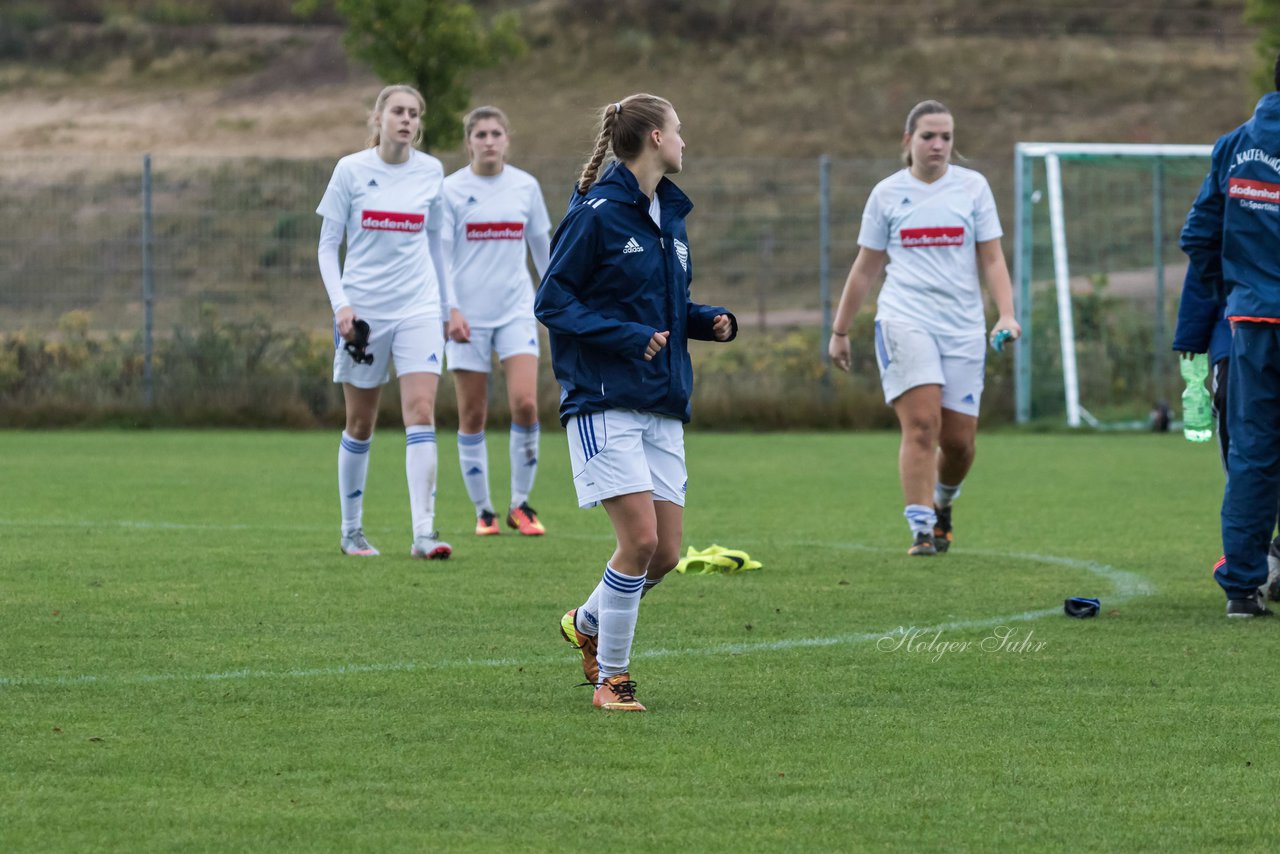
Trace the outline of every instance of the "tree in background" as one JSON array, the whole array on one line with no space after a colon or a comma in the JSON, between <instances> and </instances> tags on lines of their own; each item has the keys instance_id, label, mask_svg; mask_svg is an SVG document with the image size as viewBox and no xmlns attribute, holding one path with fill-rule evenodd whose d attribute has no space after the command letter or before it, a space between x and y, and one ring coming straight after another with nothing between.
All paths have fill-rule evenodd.
<instances>
[{"instance_id":1,"label":"tree in background","mask_svg":"<svg viewBox=\"0 0 1280 854\"><path fill-rule=\"evenodd\" d=\"M1257 51L1261 59L1261 66L1255 74L1255 79L1263 93L1275 91L1275 83L1273 75L1277 53L1280 53L1280 0L1247 0L1244 15L1245 22L1258 28Z\"/></svg>"},{"instance_id":2,"label":"tree in background","mask_svg":"<svg viewBox=\"0 0 1280 854\"><path fill-rule=\"evenodd\" d=\"M344 44L350 56L367 64L386 83L410 83L422 93L428 105L422 121L422 149L451 148L462 140L461 118L469 107L470 91L467 81L472 71L497 65L505 59L519 57L526 47L519 33L519 17L512 11L499 13L486 25L471 4L454 0L333 0L333 6L346 22ZM294 7L301 15L310 15L320 9L323 0L300 0Z\"/></svg>"}]
</instances>

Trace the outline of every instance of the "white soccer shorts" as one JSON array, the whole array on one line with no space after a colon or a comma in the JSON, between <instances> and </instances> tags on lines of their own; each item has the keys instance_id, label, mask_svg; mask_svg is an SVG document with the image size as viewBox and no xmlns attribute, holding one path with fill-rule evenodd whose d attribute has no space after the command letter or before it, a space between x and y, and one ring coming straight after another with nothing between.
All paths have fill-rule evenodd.
<instances>
[{"instance_id":1,"label":"white soccer shorts","mask_svg":"<svg viewBox=\"0 0 1280 854\"><path fill-rule=\"evenodd\" d=\"M890 404L905 392L920 385L935 384L942 386L942 408L977 417L984 384L986 336L980 332L974 335L940 336L898 320L878 319L875 323L875 349L886 403Z\"/></svg>"},{"instance_id":2,"label":"white soccer shorts","mask_svg":"<svg viewBox=\"0 0 1280 854\"><path fill-rule=\"evenodd\" d=\"M397 376L418 372L441 373L444 341L443 328L440 318L434 315L417 315L394 321L369 320L370 338L366 352L375 356L372 364L357 364L344 348L346 342L337 334L336 323L334 329L335 348L333 379L334 383L348 383L359 388L378 388L390 379L390 364L394 361Z\"/></svg>"},{"instance_id":3,"label":"white soccer shorts","mask_svg":"<svg viewBox=\"0 0 1280 854\"><path fill-rule=\"evenodd\" d=\"M608 498L638 492L652 492L654 500L669 501L683 508L687 483L683 439L683 424L680 419L631 410L620 409L580 416L571 416L566 425L574 482L580 508L589 508Z\"/></svg>"},{"instance_id":4,"label":"white soccer shorts","mask_svg":"<svg viewBox=\"0 0 1280 854\"><path fill-rule=\"evenodd\" d=\"M470 331L471 340L466 343L446 341L445 348L448 369L452 371L463 370L487 373L491 371L492 355L495 351L500 362L514 355L531 355L538 358L540 351L536 318L528 317L514 320L500 327L472 327Z\"/></svg>"}]
</instances>

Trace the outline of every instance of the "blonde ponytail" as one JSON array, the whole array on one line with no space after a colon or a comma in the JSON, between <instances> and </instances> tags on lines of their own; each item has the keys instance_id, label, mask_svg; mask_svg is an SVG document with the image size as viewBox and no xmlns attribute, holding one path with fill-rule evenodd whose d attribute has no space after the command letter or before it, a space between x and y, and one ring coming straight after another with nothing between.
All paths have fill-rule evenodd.
<instances>
[{"instance_id":1,"label":"blonde ponytail","mask_svg":"<svg viewBox=\"0 0 1280 854\"><path fill-rule=\"evenodd\" d=\"M638 93L606 106L602 111L601 126L592 154L584 166L577 184L577 193L584 196L595 182L606 155L610 150L617 159L626 161L637 157L643 149L644 141L651 130L663 128L667 119L667 115L673 108L667 100L650 94Z\"/></svg>"}]
</instances>

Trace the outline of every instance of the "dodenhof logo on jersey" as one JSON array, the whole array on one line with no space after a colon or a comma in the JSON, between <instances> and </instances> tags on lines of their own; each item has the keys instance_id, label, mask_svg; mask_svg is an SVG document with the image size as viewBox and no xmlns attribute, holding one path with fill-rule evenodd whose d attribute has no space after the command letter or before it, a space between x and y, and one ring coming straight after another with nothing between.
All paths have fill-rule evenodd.
<instances>
[{"instance_id":1,"label":"dodenhof logo on jersey","mask_svg":"<svg viewBox=\"0 0 1280 854\"><path fill-rule=\"evenodd\" d=\"M361 228L368 230L382 230L413 233L421 232L424 226L425 218L423 214L381 211L366 210L361 212Z\"/></svg>"},{"instance_id":2,"label":"dodenhof logo on jersey","mask_svg":"<svg viewBox=\"0 0 1280 854\"><path fill-rule=\"evenodd\" d=\"M466 226L466 239L470 241L501 240L524 240L524 222L468 222Z\"/></svg>"},{"instance_id":3,"label":"dodenhof logo on jersey","mask_svg":"<svg viewBox=\"0 0 1280 854\"><path fill-rule=\"evenodd\" d=\"M1268 182L1238 178L1230 178L1229 183L1229 197L1234 198L1266 203L1280 203L1280 184Z\"/></svg>"},{"instance_id":4,"label":"dodenhof logo on jersey","mask_svg":"<svg viewBox=\"0 0 1280 854\"><path fill-rule=\"evenodd\" d=\"M900 230L901 244L904 248L922 248L952 246L960 246L964 244L965 230L963 226L956 227L938 227L904 228Z\"/></svg>"}]
</instances>

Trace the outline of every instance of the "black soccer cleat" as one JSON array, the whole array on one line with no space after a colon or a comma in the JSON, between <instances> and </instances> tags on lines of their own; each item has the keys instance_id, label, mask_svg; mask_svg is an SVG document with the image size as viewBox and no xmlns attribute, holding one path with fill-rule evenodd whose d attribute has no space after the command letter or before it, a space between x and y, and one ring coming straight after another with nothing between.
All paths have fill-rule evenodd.
<instances>
[{"instance_id":1,"label":"black soccer cleat","mask_svg":"<svg viewBox=\"0 0 1280 854\"><path fill-rule=\"evenodd\" d=\"M1272 616L1273 612L1266 606L1260 591L1247 598L1239 599L1228 599L1226 609L1227 618L1247 618Z\"/></svg>"},{"instance_id":2,"label":"black soccer cleat","mask_svg":"<svg viewBox=\"0 0 1280 854\"><path fill-rule=\"evenodd\" d=\"M910 556L935 556L938 552L933 535L926 532L921 532L916 534L913 544L906 553Z\"/></svg>"},{"instance_id":3,"label":"black soccer cleat","mask_svg":"<svg viewBox=\"0 0 1280 854\"><path fill-rule=\"evenodd\" d=\"M951 545L953 540L951 516L952 508L949 504L946 508L935 507L936 520L933 530L933 535L936 553L945 553Z\"/></svg>"}]
</instances>

